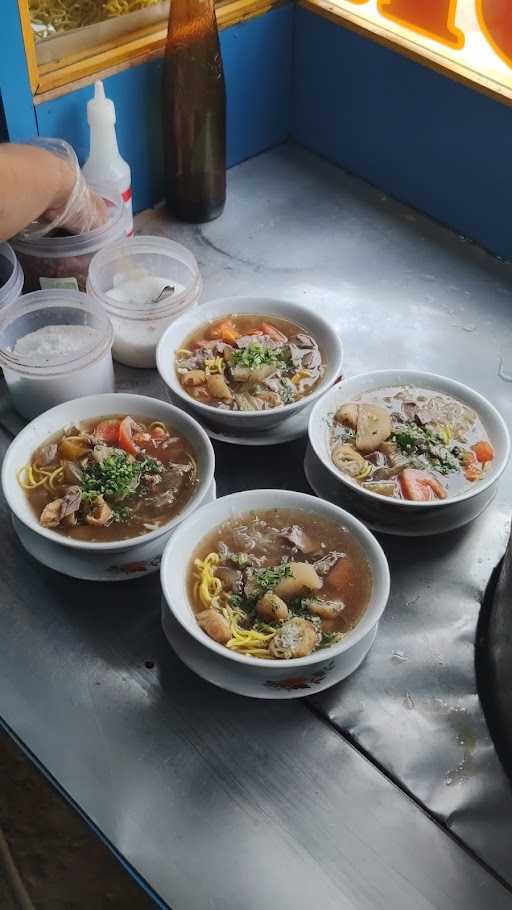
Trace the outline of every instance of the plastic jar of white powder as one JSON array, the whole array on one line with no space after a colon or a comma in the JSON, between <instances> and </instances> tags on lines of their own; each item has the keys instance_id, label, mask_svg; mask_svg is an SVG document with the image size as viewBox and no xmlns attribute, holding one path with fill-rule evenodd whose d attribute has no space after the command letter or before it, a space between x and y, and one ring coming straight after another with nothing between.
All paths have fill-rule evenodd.
<instances>
[{"instance_id":1,"label":"plastic jar of white powder","mask_svg":"<svg viewBox=\"0 0 512 910\"><path fill-rule=\"evenodd\" d=\"M113 328L105 311L82 293L73 291L51 290L30 293L0 310L0 362L14 406L19 413L29 419L60 403L83 396L115 391L112 357Z\"/></svg>"},{"instance_id":2,"label":"plastic jar of white powder","mask_svg":"<svg viewBox=\"0 0 512 910\"><path fill-rule=\"evenodd\" d=\"M87 293L108 311L114 330L113 356L117 361L130 366L147 368L156 366L156 347L163 332L172 321L197 304L202 288L202 281L196 259L186 247L162 237L150 236L137 236L132 239L109 247L96 254L90 265L87 286Z\"/></svg>"}]
</instances>

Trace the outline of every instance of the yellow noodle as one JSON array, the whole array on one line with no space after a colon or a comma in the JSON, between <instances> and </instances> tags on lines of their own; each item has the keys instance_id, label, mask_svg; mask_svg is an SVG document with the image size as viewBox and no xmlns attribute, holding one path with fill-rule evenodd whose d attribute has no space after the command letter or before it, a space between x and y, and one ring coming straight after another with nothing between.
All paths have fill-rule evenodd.
<instances>
[{"instance_id":1,"label":"yellow noodle","mask_svg":"<svg viewBox=\"0 0 512 910\"><path fill-rule=\"evenodd\" d=\"M299 369L293 376L291 380L294 385L298 385L304 378L308 378L312 375L310 370L305 369Z\"/></svg>"},{"instance_id":2,"label":"yellow noodle","mask_svg":"<svg viewBox=\"0 0 512 910\"><path fill-rule=\"evenodd\" d=\"M29 6L32 22L55 28L57 31L66 30L87 26L105 19L147 8L156 4L160 0L77 0L73 2L69 0L29 0Z\"/></svg>"},{"instance_id":3,"label":"yellow noodle","mask_svg":"<svg viewBox=\"0 0 512 910\"><path fill-rule=\"evenodd\" d=\"M18 482L23 489L30 491L39 487L44 486L51 491L55 489L54 485L56 481L60 480L63 473L63 468L59 465L56 469L49 470L41 468L36 465L26 464L19 469L16 474Z\"/></svg>"},{"instance_id":4,"label":"yellow noodle","mask_svg":"<svg viewBox=\"0 0 512 910\"><path fill-rule=\"evenodd\" d=\"M370 474L372 469L370 463L367 462L365 467L357 474L355 479L359 481L363 480L364 479Z\"/></svg>"},{"instance_id":5,"label":"yellow noodle","mask_svg":"<svg viewBox=\"0 0 512 910\"><path fill-rule=\"evenodd\" d=\"M213 374L221 374L225 371L226 364L222 357L216 355L216 357L205 359L205 368L208 373Z\"/></svg>"},{"instance_id":6,"label":"yellow noodle","mask_svg":"<svg viewBox=\"0 0 512 910\"><path fill-rule=\"evenodd\" d=\"M228 596L223 590L221 581L215 575L215 569L220 561L218 553L212 552L202 560L195 559L195 571L194 598L206 609L215 609L227 619L230 625L231 637L225 646L232 650L245 655L270 658L272 656L268 648L269 643L276 633L274 628L266 624L262 624L262 630L248 629L243 628L240 624L246 618L242 610L233 608L229 605Z\"/></svg>"},{"instance_id":7,"label":"yellow noodle","mask_svg":"<svg viewBox=\"0 0 512 910\"><path fill-rule=\"evenodd\" d=\"M239 624L239 619L243 617L243 612L234 610L230 606L225 606L222 611L225 617L230 624L232 636L230 640L226 643L226 647L239 653L253 656L268 657L272 657L267 646L276 633L272 627L266 626L271 631L267 632L258 631L254 629L244 629Z\"/></svg>"},{"instance_id":8,"label":"yellow noodle","mask_svg":"<svg viewBox=\"0 0 512 910\"><path fill-rule=\"evenodd\" d=\"M161 428L167 432L167 428L166 426L163 422L159 421L154 421L149 425L149 429L150 431L157 428Z\"/></svg>"},{"instance_id":9,"label":"yellow noodle","mask_svg":"<svg viewBox=\"0 0 512 910\"><path fill-rule=\"evenodd\" d=\"M209 609L218 605L218 598L222 590L222 584L220 579L216 578L214 573L220 559L217 553L212 552L205 557L204 560L196 559L194 563L197 570L195 574L196 582L194 586L194 595L205 609Z\"/></svg>"}]
</instances>

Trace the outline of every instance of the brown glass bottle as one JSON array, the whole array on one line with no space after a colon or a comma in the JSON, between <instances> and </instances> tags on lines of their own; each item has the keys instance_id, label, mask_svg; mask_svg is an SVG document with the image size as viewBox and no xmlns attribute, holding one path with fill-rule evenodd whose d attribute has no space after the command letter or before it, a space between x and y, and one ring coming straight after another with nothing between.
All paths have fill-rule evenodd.
<instances>
[{"instance_id":1,"label":"brown glass bottle","mask_svg":"<svg viewBox=\"0 0 512 910\"><path fill-rule=\"evenodd\" d=\"M216 21L214 0L171 0L167 43L164 64L163 109L166 197L171 211L182 220L190 222L206 222L218 217L223 211L226 194L226 104L224 76Z\"/></svg>"}]
</instances>

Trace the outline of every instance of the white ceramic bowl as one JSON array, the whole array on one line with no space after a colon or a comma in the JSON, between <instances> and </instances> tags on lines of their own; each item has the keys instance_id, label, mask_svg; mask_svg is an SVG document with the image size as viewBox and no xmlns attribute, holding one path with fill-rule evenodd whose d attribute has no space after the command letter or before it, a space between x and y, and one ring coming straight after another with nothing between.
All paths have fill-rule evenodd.
<instances>
[{"instance_id":1,"label":"white ceramic bowl","mask_svg":"<svg viewBox=\"0 0 512 910\"><path fill-rule=\"evenodd\" d=\"M161 377L167 386L172 400L176 403L181 403L190 411L213 427L244 433L257 432L276 425L317 400L340 377L343 361L343 347L338 335L328 322L311 309L284 300L258 297L232 297L215 300L202 305L173 322L163 334L157 347L157 367ZM298 323L314 336L326 360L326 371L321 381L313 392L300 401L268 410L257 412L228 411L198 402L183 389L175 371L175 353L184 343L188 336L202 326L226 316L245 313L251 313L278 317Z\"/></svg>"},{"instance_id":2,"label":"white ceramic bowl","mask_svg":"<svg viewBox=\"0 0 512 910\"><path fill-rule=\"evenodd\" d=\"M387 603L390 583L387 561L380 545L364 525L348 513L329 503L300 492L277 490L256 490L229 495L201 508L183 523L166 546L161 562L161 580L163 595L163 628L179 656L200 675L219 686L241 694L265 698L284 698L304 696L327 688L352 673L363 659L372 644L378 623ZM187 592L187 579L192 553L202 539L226 520L254 509L263 510L274 508L301 509L327 519L348 529L364 549L373 578L373 586L369 604L358 625L337 644L303 658L281 661L242 656L213 641L197 624Z\"/></svg>"},{"instance_id":3,"label":"white ceramic bowl","mask_svg":"<svg viewBox=\"0 0 512 910\"><path fill-rule=\"evenodd\" d=\"M498 481L506 467L510 456L510 437L504 420L491 403L477 392L454 380L436 374L407 370L383 370L351 377L330 390L314 407L310 417L308 432L310 448L306 456L305 468L310 484L318 495L350 510L374 530L405 536L421 536L440 533L455 529L473 520L489 505L496 493ZM495 458L486 477L460 495L444 500L417 502L390 498L366 490L336 468L331 459L329 447L329 427L337 408L362 393L385 387L411 385L447 394L474 409L479 415L495 450Z\"/></svg>"},{"instance_id":4,"label":"white ceramic bowl","mask_svg":"<svg viewBox=\"0 0 512 910\"><path fill-rule=\"evenodd\" d=\"M12 512L18 521L36 535L61 548L63 562L69 549L89 554L112 554L113 562L123 561L128 565L135 564L139 559L158 559L169 536L184 518L190 515L212 491L215 462L213 449L205 432L194 419L168 403L147 397L131 394L118 393L89 396L61 404L37 417L19 433L9 447L4 459L1 478L3 493ZM199 482L193 494L181 512L158 529L128 540L101 543L80 541L61 535L51 529L42 527L37 520L23 490L17 482L16 471L29 461L34 451L47 439L70 424L111 414L129 414L164 421L186 437L191 444L198 461Z\"/></svg>"}]
</instances>

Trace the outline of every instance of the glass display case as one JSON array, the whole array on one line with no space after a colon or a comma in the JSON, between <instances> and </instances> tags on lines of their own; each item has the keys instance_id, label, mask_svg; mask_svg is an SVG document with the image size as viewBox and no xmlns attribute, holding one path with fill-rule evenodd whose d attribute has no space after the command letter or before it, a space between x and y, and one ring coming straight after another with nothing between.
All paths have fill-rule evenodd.
<instances>
[{"instance_id":1,"label":"glass display case","mask_svg":"<svg viewBox=\"0 0 512 910\"><path fill-rule=\"evenodd\" d=\"M36 94L47 92L85 77L98 70L118 65L129 59L148 53L163 43L170 0L18 0L32 91Z\"/></svg>"}]
</instances>

